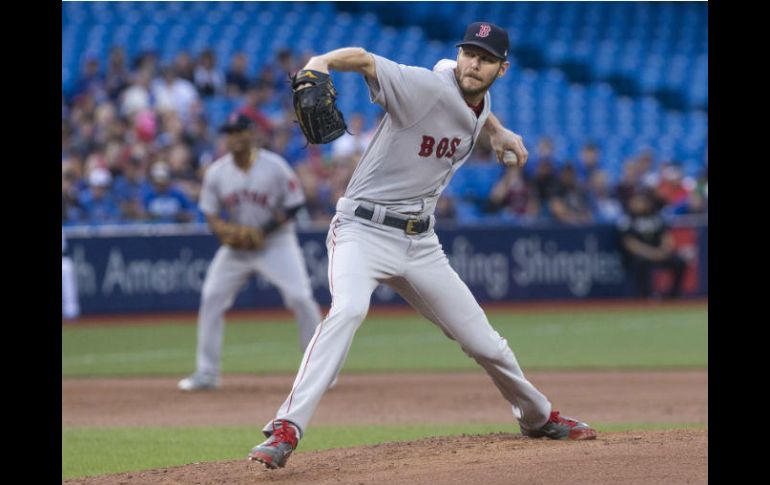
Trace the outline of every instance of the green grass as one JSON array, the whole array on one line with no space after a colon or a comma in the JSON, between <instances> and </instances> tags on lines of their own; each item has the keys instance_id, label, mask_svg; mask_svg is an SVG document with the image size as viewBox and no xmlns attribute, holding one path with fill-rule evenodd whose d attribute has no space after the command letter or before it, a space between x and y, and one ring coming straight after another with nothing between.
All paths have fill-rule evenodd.
<instances>
[{"instance_id":1,"label":"green grass","mask_svg":"<svg viewBox=\"0 0 770 485\"><path fill-rule=\"evenodd\" d=\"M708 366L708 315L705 308L660 308L592 311L578 310L572 313L489 314L491 324L505 337L525 370L587 368L667 368L704 367ZM178 375L192 371L195 361L196 327L191 319L183 324L173 321L149 325L113 325L102 327L79 327L75 324L62 327L62 376ZM433 324L416 315L403 317L373 317L367 319L357 333L344 369L348 372L401 371L409 370L450 371L476 369L478 365L469 358ZM295 373L301 359L296 328L292 320L226 324L222 368L224 373Z\"/></svg>"},{"instance_id":2,"label":"green grass","mask_svg":"<svg viewBox=\"0 0 770 485\"><path fill-rule=\"evenodd\" d=\"M217 427L183 428L151 427L147 428L66 428L62 430L62 479L115 473L181 465L198 462L244 459L249 450L263 438L255 427ZM518 432L518 427L510 423L497 424L378 426L316 426L302 441L298 453L315 450L373 444L391 441L413 440L425 437L498 432ZM601 432L636 430L687 428L707 429L707 423L609 423L595 426Z\"/></svg>"}]
</instances>

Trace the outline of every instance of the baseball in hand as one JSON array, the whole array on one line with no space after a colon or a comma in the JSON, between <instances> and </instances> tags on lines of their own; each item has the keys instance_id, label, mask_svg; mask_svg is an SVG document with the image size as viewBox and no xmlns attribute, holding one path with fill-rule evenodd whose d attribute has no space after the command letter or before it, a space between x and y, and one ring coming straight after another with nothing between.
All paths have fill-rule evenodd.
<instances>
[{"instance_id":1,"label":"baseball in hand","mask_svg":"<svg viewBox=\"0 0 770 485\"><path fill-rule=\"evenodd\" d=\"M510 150L505 150L503 154L503 161L506 166L516 166L518 163L518 158L514 151Z\"/></svg>"}]
</instances>

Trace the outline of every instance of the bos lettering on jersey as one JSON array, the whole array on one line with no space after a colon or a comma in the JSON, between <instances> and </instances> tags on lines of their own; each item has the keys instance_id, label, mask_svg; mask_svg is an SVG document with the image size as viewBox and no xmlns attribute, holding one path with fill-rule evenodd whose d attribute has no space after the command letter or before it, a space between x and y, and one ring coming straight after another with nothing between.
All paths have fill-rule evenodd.
<instances>
[{"instance_id":1,"label":"bos lettering on jersey","mask_svg":"<svg viewBox=\"0 0 770 485\"><path fill-rule=\"evenodd\" d=\"M437 146L435 137L427 135L422 135L422 143L418 155L422 157L431 157L434 153L434 146L435 148L435 156L438 158L450 158L454 156L457 148L462 141L457 137L450 139L445 137L440 139Z\"/></svg>"}]
</instances>

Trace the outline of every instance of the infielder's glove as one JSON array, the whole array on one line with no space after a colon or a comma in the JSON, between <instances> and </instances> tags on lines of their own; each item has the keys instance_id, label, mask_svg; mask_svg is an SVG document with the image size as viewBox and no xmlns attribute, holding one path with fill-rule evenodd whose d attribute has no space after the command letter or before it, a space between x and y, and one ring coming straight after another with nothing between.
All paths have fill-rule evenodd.
<instances>
[{"instance_id":1,"label":"infielder's glove","mask_svg":"<svg viewBox=\"0 0 770 485\"><path fill-rule=\"evenodd\" d=\"M302 69L292 77L293 101L296 116L301 128L309 143L316 144L326 144L338 138L345 132L347 127L342 114L335 104L337 94L330 76L319 71ZM308 82L311 85L298 90L299 86Z\"/></svg>"},{"instance_id":2,"label":"infielder's glove","mask_svg":"<svg viewBox=\"0 0 770 485\"><path fill-rule=\"evenodd\" d=\"M225 228L221 235L221 240L222 244L232 247L233 249L246 250L255 250L261 248L264 240L263 232L259 229L247 226L233 226Z\"/></svg>"}]
</instances>

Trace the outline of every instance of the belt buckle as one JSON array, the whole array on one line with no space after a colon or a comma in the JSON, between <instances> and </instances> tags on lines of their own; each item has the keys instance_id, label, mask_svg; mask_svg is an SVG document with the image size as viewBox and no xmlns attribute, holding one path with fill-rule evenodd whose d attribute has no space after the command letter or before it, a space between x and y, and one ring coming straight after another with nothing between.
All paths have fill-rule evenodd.
<instances>
[{"instance_id":1,"label":"belt buckle","mask_svg":"<svg viewBox=\"0 0 770 485\"><path fill-rule=\"evenodd\" d=\"M412 218L407 220L405 231L407 235L415 235L420 234L413 228L414 224L419 223L421 219L417 218Z\"/></svg>"}]
</instances>

